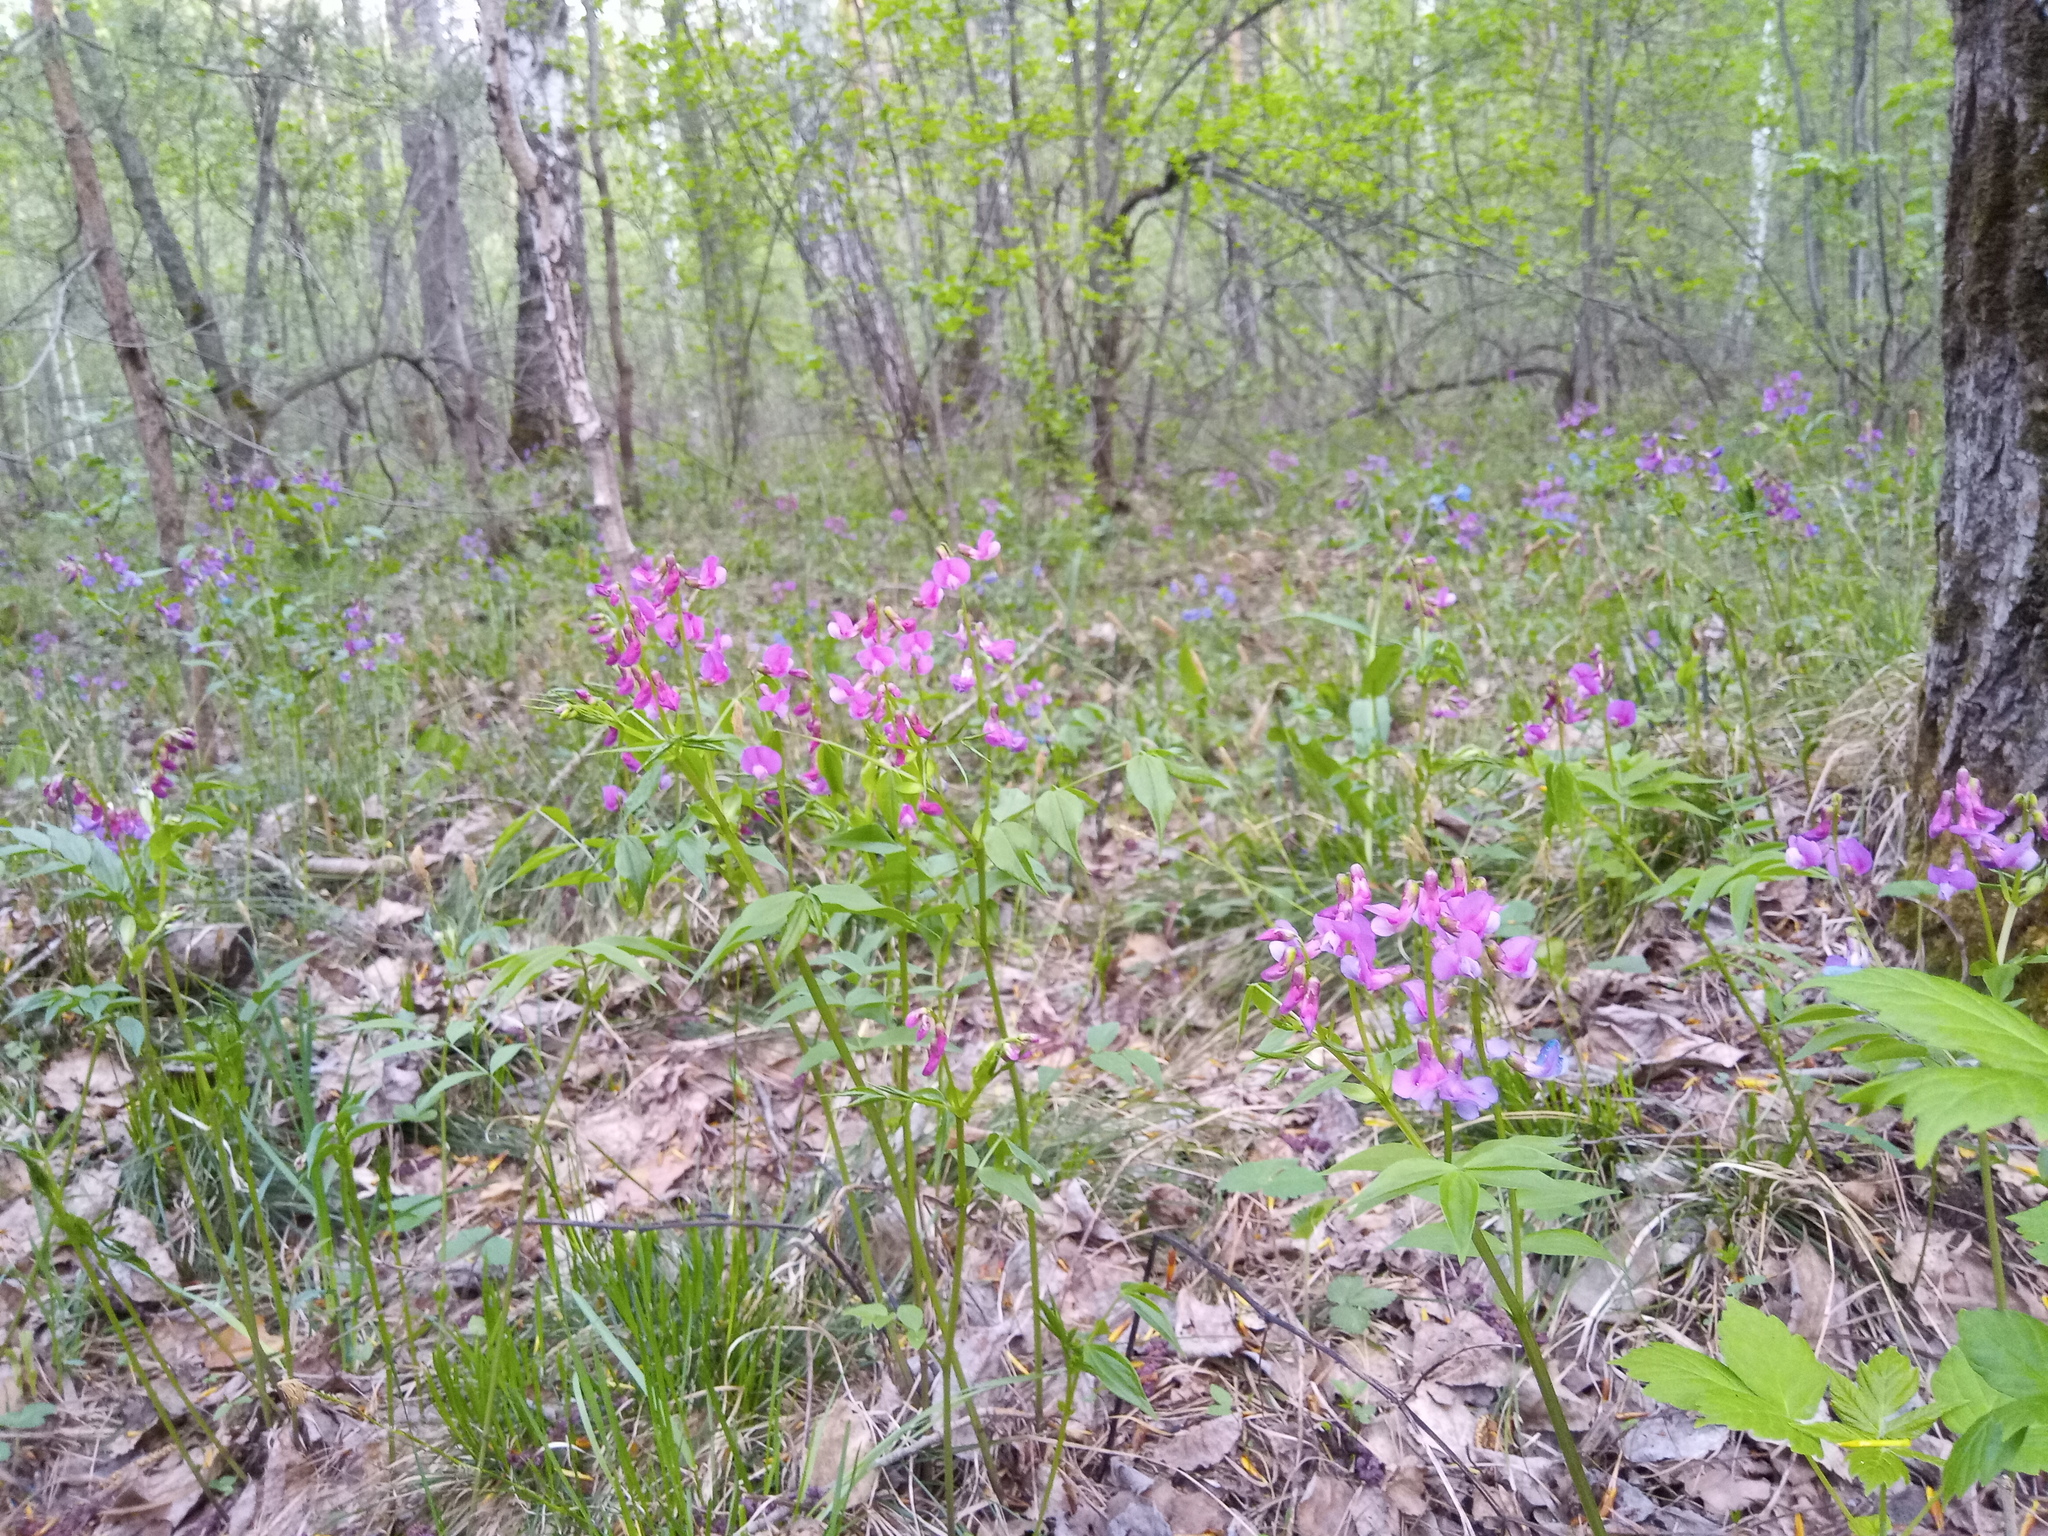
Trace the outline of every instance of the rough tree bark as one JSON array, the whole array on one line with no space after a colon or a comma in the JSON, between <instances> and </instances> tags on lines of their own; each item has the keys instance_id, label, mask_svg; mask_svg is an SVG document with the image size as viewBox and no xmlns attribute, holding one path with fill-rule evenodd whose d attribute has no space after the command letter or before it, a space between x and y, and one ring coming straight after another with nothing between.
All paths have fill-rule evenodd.
<instances>
[{"instance_id":1,"label":"rough tree bark","mask_svg":"<svg viewBox=\"0 0 2048 1536\"><path fill-rule=\"evenodd\" d=\"M150 365L145 337L132 302L88 133L77 103L53 0L32 0L32 15L41 39L45 77L72 184L82 234L98 282L108 332L133 406L167 591L174 600L182 597L185 589L177 561L185 530L183 506L173 458L168 400ZM212 756L213 721L205 698L205 669L188 655L184 677L203 756Z\"/></svg>"},{"instance_id":2,"label":"rough tree bark","mask_svg":"<svg viewBox=\"0 0 2048 1536\"><path fill-rule=\"evenodd\" d=\"M132 402L157 532L159 555L168 569L167 580L178 591L176 559L184 538L184 514L172 453L171 430L167 399L150 366L144 335L132 302L87 130L78 106L52 0L33 0L32 13L41 36L45 77L70 176L82 233L99 287L109 334Z\"/></svg>"},{"instance_id":3,"label":"rough tree bark","mask_svg":"<svg viewBox=\"0 0 2048 1536\"><path fill-rule=\"evenodd\" d=\"M598 195L606 281L606 318L614 371L614 413L626 504L637 512L640 502L634 447L635 372L625 344L616 218L602 147L603 92L602 47L596 0L585 0L585 16L587 51L587 132L593 181Z\"/></svg>"},{"instance_id":4,"label":"rough tree bark","mask_svg":"<svg viewBox=\"0 0 2048 1536\"><path fill-rule=\"evenodd\" d=\"M572 157L563 165L558 148L560 133L534 135L540 142L537 150L523 124L511 81L512 45L507 31L504 0L482 0L479 16L486 54L486 93L500 150L523 198L531 199L547 326L572 427L584 457L591 488L591 518L601 548L613 559L629 558L634 548L624 515L609 430L597 408L587 369L584 320L578 300L580 225L563 189L576 187L577 166ZM551 1L565 11L565 0Z\"/></svg>"},{"instance_id":5,"label":"rough tree bark","mask_svg":"<svg viewBox=\"0 0 2048 1536\"><path fill-rule=\"evenodd\" d=\"M461 161L454 127L434 99L453 62L437 0L389 0L388 19L394 46L427 96L408 107L401 120L401 150L407 171L407 198L412 210L415 266L422 309L422 345L443 405L450 442L463 466L470 492L481 501L486 494L483 389L471 337L472 287L468 233L459 200Z\"/></svg>"},{"instance_id":6,"label":"rough tree bark","mask_svg":"<svg viewBox=\"0 0 2048 1536\"><path fill-rule=\"evenodd\" d=\"M66 17L78 45L79 58L96 119L116 152L135 212L187 329L187 335L205 371L226 430L239 449L228 457L238 463L262 439L266 418L231 360L215 309L194 276L182 241L170 222L158 194L151 160L125 115L125 90L117 87L100 46L94 21L86 5L67 5Z\"/></svg>"},{"instance_id":7,"label":"rough tree bark","mask_svg":"<svg viewBox=\"0 0 2048 1536\"><path fill-rule=\"evenodd\" d=\"M515 214L514 269L517 278L510 403L507 420L507 445L514 458L522 461L554 447L564 439L566 408L548 330L542 273L536 243L534 215L529 198L521 194Z\"/></svg>"},{"instance_id":8,"label":"rough tree bark","mask_svg":"<svg viewBox=\"0 0 2048 1536\"><path fill-rule=\"evenodd\" d=\"M2043 467L2048 458L2048 181L2048 19L2032 0L1958 0L1954 13L1955 66L1941 323L1946 403L1946 459L1936 525L1937 563L1915 763L1916 789L1926 801L1963 766L1983 780L1988 799L2048 789L2048 539L2044 539Z\"/></svg>"}]
</instances>

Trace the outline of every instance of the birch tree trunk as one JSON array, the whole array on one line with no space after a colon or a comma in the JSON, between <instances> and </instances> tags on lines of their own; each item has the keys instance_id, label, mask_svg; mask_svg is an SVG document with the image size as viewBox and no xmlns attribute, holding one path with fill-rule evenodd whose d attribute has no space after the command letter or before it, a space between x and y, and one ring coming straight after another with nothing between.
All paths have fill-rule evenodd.
<instances>
[{"instance_id":1,"label":"birch tree trunk","mask_svg":"<svg viewBox=\"0 0 2048 1536\"><path fill-rule=\"evenodd\" d=\"M435 101L425 98L409 105L400 122L401 151L407 170L407 200L412 210L415 267L421 302L423 349L442 403L448 434L472 495L482 502L487 489L484 458L485 420L481 380L472 343L472 287L469 238L460 203L460 157L454 127ZM424 94L435 95L455 65L437 0L389 0L388 17L394 46Z\"/></svg>"},{"instance_id":2,"label":"birch tree trunk","mask_svg":"<svg viewBox=\"0 0 2048 1536\"><path fill-rule=\"evenodd\" d=\"M586 463L591 493L591 515L598 542L609 559L630 558L634 547L624 514L608 429L597 407L587 370L586 323L580 302L580 196L572 130L566 109L566 80L561 83L562 111L530 132L512 84L514 46L507 32L504 0L483 0L479 16L486 54L486 93L499 147L522 197L531 201L547 329L560 377L567 414ZM566 37L566 0L542 0L553 12L546 33ZM561 72L543 58L542 79Z\"/></svg>"},{"instance_id":3,"label":"birch tree trunk","mask_svg":"<svg viewBox=\"0 0 2048 1536\"><path fill-rule=\"evenodd\" d=\"M1959 767L1978 775L1994 805L2016 793L2048 789L2048 541L2043 514L2043 466L2048 457L2048 246L2048 20L2032 0L1959 0L1954 9L1955 62L1941 322L1946 406L1946 459L1936 525L1936 570L1915 766L1915 790L1928 804Z\"/></svg>"},{"instance_id":4,"label":"birch tree trunk","mask_svg":"<svg viewBox=\"0 0 2048 1536\"><path fill-rule=\"evenodd\" d=\"M587 128L593 181L598 194L606 280L606 320L614 371L614 416L619 443L619 455L626 505L637 512L640 502L634 448L635 371L625 344L615 208L602 148L603 93L602 44L596 0L585 0L587 55Z\"/></svg>"}]
</instances>

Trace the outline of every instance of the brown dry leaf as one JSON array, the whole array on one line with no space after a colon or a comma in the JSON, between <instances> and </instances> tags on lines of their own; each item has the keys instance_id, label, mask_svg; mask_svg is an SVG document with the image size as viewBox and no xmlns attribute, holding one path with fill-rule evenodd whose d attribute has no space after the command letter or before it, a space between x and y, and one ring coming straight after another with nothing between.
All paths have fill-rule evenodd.
<instances>
[{"instance_id":1,"label":"brown dry leaf","mask_svg":"<svg viewBox=\"0 0 2048 1536\"><path fill-rule=\"evenodd\" d=\"M1937 1321L1950 1341L1954 1340L1953 1314L1963 1309L1989 1307L1996 1301L1989 1268L1974 1239L1964 1231L1914 1231L1902 1237L1891 1269L1895 1281L1912 1287L1915 1300L1930 1319Z\"/></svg>"},{"instance_id":2,"label":"brown dry leaf","mask_svg":"<svg viewBox=\"0 0 2048 1536\"><path fill-rule=\"evenodd\" d=\"M872 1497L878 1477L874 1468L863 1464L875 1448L875 1434L864 1410L849 1397L843 1396L831 1404L812 1429L803 1464L803 1486L807 1502L842 1503L848 1509L864 1507Z\"/></svg>"},{"instance_id":3,"label":"brown dry leaf","mask_svg":"<svg viewBox=\"0 0 2048 1536\"><path fill-rule=\"evenodd\" d=\"M1128 936L1119 960L1120 967L1141 964L1157 967L1167 964L1172 958L1173 948L1159 933L1135 932Z\"/></svg>"},{"instance_id":4,"label":"brown dry leaf","mask_svg":"<svg viewBox=\"0 0 2048 1536\"><path fill-rule=\"evenodd\" d=\"M659 1203L667 1198L697 1165L706 1122L714 1100L710 1079L688 1058L673 1050L638 1074L621 1093L587 1102L577 1111L572 1147L590 1187L617 1188L612 1209Z\"/></svg>"},{"instance_id":5,"label":"brown dry leaf","mask_svg":"<svg viewBox=\"0 0 2048 1536\"><path fill-rule=\"evenodd\" d=\"M1831 1318L1836 1310L1836 1279L1831 1265L1810 1243L1802 1242L1791 1259L1790 1268L1794 1297L1788 1320L1789 1329L1813 1346L1817 1353L1822 1352Z\"/></svg>"},{"instance_id":6,"label":"brown dry leaf","mask_svg":"<svg viewBox=\"0 0 2048 1536\"><path fill-rule=\"evenodd\" d=\"M110 1536L168 1536L205 1495L204 1487L174 1447L168 1446L127 1468L102 1509L96 1529Z\"/></svg>"},{"instance_id":7,"label":"brown dry leaf","mask_svg":"<svg viewBox=\"0 0 2048 1536\"><path fill-rule=\"evenodd\" d=\"M1684 1485L1688 1496L1698 1501L1708 1514L1721 1519L1738 1510L1746 1509L1765 1500L1771 1495L1773 1486L1768 1480L1736 1477L1728 1466L1720 1465L1702 1465L1685 1474Z\"/></svg>"},{"instance_id":8,"label":"brown dry leaf","mask_svg":"<svg viewBox=\"0 0 2048 1536\"><path fill-rule=\"evenodd\" d=\"M1224 1536L1231 1523L1231 1515L1217 1499L1199 1487L1181 1486L1163 1478L1146 1492L1145 1502L1158 1510L1172 1536Z\"/></svg>"},{"instance_id":9,"label":"brown dry leaf","mask_svg":"<svg viewBox=\"0 0 2048 1536\"><path fill-rule=\"evenodd\" d=\"M109 1229L109 1236L133 1250L142 1267L117 1259L110 1263L113 1279L124 1295L137 1303L157 1303L168 1299L160 1279L176 1283L178 1276L176 1264L153 1224L138 1212L126 1207L115 1209Z\"/></svg>"},{"instance_id":10,"label":"brown dry leaf","mask_svg":"<svg viewBox=\"0 0 2048 1536\"><path fill-rule=\"evenodd\" d=\"M1474 1312L1457 1312L1448 1322L1422 1320L1413 1327L1414 1344L1410 1367L1411 1378L1460 1387L1473 1386L1498 1387L1508 1384L1513 1370L1504 1342L1491 1326Z\"/></svg>"},{"instance_id":11,"label":"brown dry leaf","mask_svg":"<svg viewBox=\"0 0 2048 1536\"><path fill-rule=\"evenodd\" d=\"M23 1196L0 1208L0 1273L12 1272L29 1258L40 1238L41 1222L37 1211L31 1200Z\"/></svg>"},{"instance_id":12,"label":"brown dry leaf","mask_svg":"<svg viewBox=\"0 0 2048 1536\"><path fill-rule=\"evenodd\" d=\"M1312 1478L1306 1491L1294 1507L1296 1536L1349 1536L1350 1508L1354 1487L1326 1471L1319 1472Z\"/></svg>"},{"instance_id":13,"label":"brown dry leaf","mask_svg":"<svg viewBox=\"0 0 2048 1536\"><path fill-rule=\"evenodd\" d=\"M103 1120L114 1118L124 1108L134 1077L127 1067L107 1053L78 1049L57 1058L44 1069L40 1093L45 1104L67 1113L78 1113L83 1104L92 1118Z\"/></svg>"},{"instance_id":14,"label":"brown dry leaf","mask_svg":"<svg viewBox=\"0 0 2048 1536\"><path fill-rule=\"evenodd\" d=\"M1651 1465L1700 1459L1715 1455L1725 1447L1730 1437L1727 1427L1698 1424L1690 1412L1658 1410L1635 1422L1620 1437L1620 1450L1623 1458L1631 1463Z\"/></svg>"},{"instance_id":15,"label":"brown dry leaf","mask_svg":"<svg viewBox=\"0 0 2048 1536\"><path fill-rule=\"evenodd\" d=\"M1235 1355L1244 1348L1244 1340L1236 1325L1234 1308L1228 1304L1201 1300L1192 1291L1183 1289L1176 1297L1176 1331L1183 1355L1191 1359L1217 1359Z\"/></svg>"},{"instance_id":16,"label":"brown dry leaf","mask_svg":"<svg viewBox=\"0 0 2048 1536\"><path fill-rule=\"evenodd\" d=\"M359 1527L349 1517L373 1503L380 1494L383 1428L308 1404L291 1424L267 1432L262 1474L235 1494L227 1510L227 1536L302 1536Z\"/></svg>"},{"instance_id":17,"label":"brown dry leaf","mask_svg":"<svg viewBox=\"0 0 2048 1536\"><path fill-rule=\"evenodd\" d=\"M1210 1466L1233 1455L1242 1441L1242 1419L1236 1413L1212 1418L1160 1440L1149 1442L1143 1452L1149 1460L1172 1469L1189 1472Z\"/></svg>"}]
</instances>

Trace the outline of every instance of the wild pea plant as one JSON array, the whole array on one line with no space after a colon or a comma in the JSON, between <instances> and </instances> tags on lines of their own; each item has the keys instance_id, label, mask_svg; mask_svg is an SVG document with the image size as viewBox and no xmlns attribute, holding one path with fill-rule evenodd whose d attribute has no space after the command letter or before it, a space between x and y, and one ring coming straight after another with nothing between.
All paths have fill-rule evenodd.
<instances>
[{"instance_id":1,"label":"wild pea plant","mask_svg":"<svg viewBox=\"0 0 2048 1536\"><path fill-rule=\"evenodd\" d=\"M1337 900L1317 913L1308 938L1283 921L1261 935L1273 961L1261 977L1268 986L1285 983L1262 1054L1279 1062L1324 1053L1340 1067L1321 1081L1382 1110L1400 1137L1336 1163L1331 1173L1370 1172L1375 1175L1346 1207L1354 1214L1403 1195L1436 1202L1444 1220L1409 1233L1407 1243L1481 1261L1522 1345L1590 1530L1604 1532L1602 1513L1536 1335L1525 1257L1535 1254L1610 1258L1605 1246L1576 1227L1529 1224L1554 1221L1607 1194L1598 1184L1558 1176L1578 1171L1560 1157L1566 1139L1514 1133L1509 1128L1503 1090L1528 1105L1537 1085L1563 1074L1562 1046L1555 1038L1539 1045L1508 1035L1493 1000L1492 979L1534 975L1540 939L1532 933L1503 937L1502 903L1456 863L1447 884L1434 868L1405 886L1399 901L1375 902L1362 867L1339 880ZM1300 1165L1281 1160L1238 1168L1224 1187L1296 1194ZM1326 1000L1312 961L1335 957L1343 998ZM1401 1003L1382 1012L1375 1000L1398 984ZM1380 944L1397 938L1408 958L1381 957Z\"/></svg>"},{"instance_id":2,"label":"wild pea plant","mask_svg":"<svg viewBox=\"0 0 2048 1536\"><path fill-rule=\"evenodd\" d=\"M2034 841L2044 822L2034 797L2022 795L2002 811L1985 803L1978 783L1964 770L1941 798L1926 830L1936 853L1925 882L1894 882L1887 894L1948 904L1974 893L1987 961L1959 980L1870 963L1875 946L1866 930L1812 980L1838 1001L1797 1010L1782 1022L1822 1024L1805 1051L1837 1050L1865 1079L1841 1091L1842 1101L1859 1108L1895 1107L1914 1128L1914 1160L1924 1168L1952 1132L1974 1133L1996 1307L1960 1313L1957 1341L1924 1388L1916 1368L1892 1349L1862 1364L1852 1380L1816 1362L1811 1348L1775 1320L1733 1301L1721 1317L1721 1361L1666 1343L1633 1350L1621 1362L1653 1398L1763 1439L1785 1443L1806 1458L1857 1536L1889 1536L1917 1525L1924 1504L1900 1527L1893 1522L1891 1492L1908 1478L1908 1458L1941 1467L1941 1493L1951 1499L2008 1474L2048 1469L2048 1325L2009 1308L1990 1131L2019 1119L2048 1124L2048 1035L2009 1001L2022 968L2048 960L2048 952L2012 953L2017 914L2048 888ZM1831 813L1779 849L1762 850L1788 868L1838 882L1871 874L1873 856ZM1874 1511L1850 1509L1821 1462L1823 1442L1842 1447L1850 1473L1876 1501ZM2023 1237L2048 1245L2048 1207L2036 1206L2013 1218ZM1918 1439L1939 1420L1955 1439L1946 1459ZM1968 937L1936 906L1967 966Z\"/></svg>"},{"instance_id":3,"label":"wild pea plant","mask_svg":"<svg viewBox=\"0 0 2048 1536\"><path fill-rule=\"evenodd\" d=\"M673 860L719 875L743 905L699 966L700 977L752 965L774 990L765 1018L787 1022L828 1109L825 1122L837 1174L852 1191L873 1159L909 1237L909 1293L898 1301L871 1241L872 1215L856 1197L853 1228L872 1298L853 1315L931 1366L911 1381L944 1444L948 1504L954 1498L952 1444L962 1417L990 1466L996 1457L957 1355L970 1207L984 1195L1011 1197L1025 1209L1035 1287L1040 1257L1035 1184L1051 1172L1032 1152L1042 1088L1023 1071L1034 1043L1007 1018L998 970L1015 893L1047 890L1046 857L1081 858L1077 838L1092 803L1078 782L1034 783L1067 756L1046 726L1043 694L1018 639L994 632L972 574L1001 555L992 529L967 547L943 547L904 612L871 598L862 612L834 612L823 628L743 653L714 606L728 572L714 556L693 567L651 558L590 588L601 605L589 624L614 678L606 690L556 691L547 702L556 715L598 727L621 772L602 797L617 830L590 843L595 869L636 896ZM1055 1348L1069 1379L1093 1374L1112 1392L1144 1405L1135 1372L1102 1338L1073 1336L1041 1312L1035 1319L1033 1373L1042 1417L1046 1365ZM1129 789L1162 822L1173 806L1175 778L1207 778L1205 769L1141 750L1120 766ZM968 1132L995 1094L1005 1103L1000 1130ZM856 1112L865 1134L849 1146L839 1120L842 1107ZM961 994L979 988L985 1014L968 1023Z\"/></svg>"}]
</instances>

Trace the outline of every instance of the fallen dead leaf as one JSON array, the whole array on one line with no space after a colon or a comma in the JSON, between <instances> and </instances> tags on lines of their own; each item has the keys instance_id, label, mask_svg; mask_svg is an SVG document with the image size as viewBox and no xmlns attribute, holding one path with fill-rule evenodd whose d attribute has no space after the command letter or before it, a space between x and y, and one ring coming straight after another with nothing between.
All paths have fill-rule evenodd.
<instances>
[{"instance_id":1,"label":"fallen dead leaf","mask_svg":"<svg viewBox=\"0 0 2048 1536\"><path fill-rule=\"evenodd\" d=\"M1242 1437L1242 1420L1236 1413L1211 1418L1160 1440L1149 1442L1144 1449L1145 1458L1153 1462L1178 1471L1193 1471L1210 1466L1235 1454Z\"/></svg>"},{"instance_id":2,"label":"fallen dead leaf","mask_svg":"<svg viewBox=\"0 0 2048 1536\"><path fill-rule=\"evenodd\" d=\"M803 1463L802 1480L806 1501L839 1504L848 1509L864 1507L873 1495L878 1475L872 1466L862 1465L876 1446L874 1431L864 1410L849 1397L843 1396L834 1401L813 1426Z\"/></svg>"},{"instance_id":3,"label":"fallen dead leaf","mask_svg":"<svg viewBox=\"0 0 2048 1536\"><path fill-rule=\"evenodd\" d=\"M1718 1453L1728 1442L1731 1433L1726 1427L1696 1424L1691 1413L1658 1410L1635 1422L1620 1438L1620 1448L1624 1459L1637 1464L1654 1464L1701 1459Z\"/></svg>"},{"instance_id":4,"label":"fallen dead leaf","mask_svg":"<svg viewBox=\"0 0 2048 1536\"><path fill-rule=\"evenodd\" d=\"M1185 1288L1176 1297L1176 1331L1183 1355L1191 1359L1217 1359L1235 1355L1244 1348L1244 1340L1236 1325L1234 1308L1226 1303L1204 1301Z\"/></svg>"}]
</instances>

